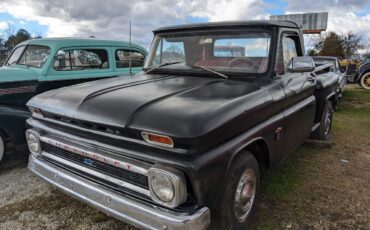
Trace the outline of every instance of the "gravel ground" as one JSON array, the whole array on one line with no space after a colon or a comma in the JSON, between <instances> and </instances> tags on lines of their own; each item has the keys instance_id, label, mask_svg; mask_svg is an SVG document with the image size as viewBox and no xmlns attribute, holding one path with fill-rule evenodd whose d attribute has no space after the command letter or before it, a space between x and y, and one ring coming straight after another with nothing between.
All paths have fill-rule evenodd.
<instances>
[{"instance_id":1,"label":"gravel ground","mask_svg":"<svg viewBox=\"0 0 370 230\"><path fill-rule=\"evenodd\" d=\"M304 146L290 156L286 162L278 169L267 174L262 187L263 193L258 204L255 220L252 227L259 230L278 229L370 229L370 152L369 148L370 140L370 100L364 101L349 93L349 99L344 101L341 109L336 113L333 134L333 145L329 148L318 148L310 146ZM49 186L30 173L26 167L26 157L20 153L16 158L3 164L0 168L0 229L135 229L128 225L107 216L77 201L72 199ZM354 92L361 91L355 87L350 87L349 91Z\"/></svg>"}]
</instances>

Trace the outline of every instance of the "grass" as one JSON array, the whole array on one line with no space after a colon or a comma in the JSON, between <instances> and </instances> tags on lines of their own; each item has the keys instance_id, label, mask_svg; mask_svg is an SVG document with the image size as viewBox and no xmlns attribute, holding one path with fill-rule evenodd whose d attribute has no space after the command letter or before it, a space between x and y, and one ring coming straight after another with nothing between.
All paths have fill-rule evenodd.
<instances>
[{"instance_id":1,"label":"grass","mask_svg":"<svg viewBox=\"0 0 370 230\"><path fill-rule=\"evenodd\" d=\"M262 184L262 189L263 191L262 196L271 200L276 201L282 201L290 199L294 190L294 188L300 185L302 180L301 168L304 161L300 160L300 156L305 155L309 153L310 149L302 147L293 154L279 167L275 170L268 172Z\"/></svg>"},{"instance_id":2,"label":"grass","mask_svg":"<svg viewBox=\"0 0 370 230\"><path fill-rule=\"evenodd\" d=\"M329 153L335 155L337 150L323 149L318 149L306 146L302 146L285 160L284 163L275 170L268 172L262 182L262 191L261 202L264 208L257 208L257 215L258 220L256 226L257 230L265 230L280 229L282 220L286 219L279 209L290 209L294 206L294 202L315 198L314 196L299 192L304 190L307 180L307 175L313 170L319 170L317 160L320 160L320 154L324 154ZM341 148L341 140L347 140L349 141L357 135L365 136L365 139L355 140L355 142L362 143L370 133L370 92L356 87L351 86L346 88L343 101L338 110L334 115L333 130L334 142L338 139L335 148ZM291 209L288 213L294 213Z\"/></svg>"}]
</instances>

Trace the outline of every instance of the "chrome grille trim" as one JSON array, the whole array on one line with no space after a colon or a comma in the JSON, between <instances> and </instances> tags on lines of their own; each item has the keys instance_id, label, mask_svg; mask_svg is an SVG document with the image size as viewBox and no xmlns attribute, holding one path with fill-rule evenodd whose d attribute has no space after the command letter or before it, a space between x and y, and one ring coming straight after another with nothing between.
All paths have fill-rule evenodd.
<instances>
[{"instance_id":1,"label":"chrome grille trim","mask_svg":"<svg viewBox=\"0 0 370 230\"><path fill-rule=\"evenodd\" d=\"M124 161L122 160L115 159L104 155L95 151L75 146L76 145L67 144L64 142L45 136L41 136L40 139L43 142L54 146L73 153L86 157L88 157L101 162L120 168L141 174L147 176L150 165L148 164L143 163L135 162L132 160L125 159Z\"/></svg>"},{"instance_id":2,"label":"chrome grille trim","mask_svg":"<svg viewBox=\"0 0 370 230\"><path fill-rule=\"evenodd\" d=\"M117 159L107 156L110 154L104 155L106 154L99 153L99 151L91 150L93 148L82 147L64 140L58 140L49 136L45 135L46 136L40 136L40 141L47 144L51 145L74 154L93 159L100 162L119 168L136 173L146 176L148 176L148 171L151 165L147 163L129 159L125 158L123 159ZM117 185L139 193L144 195L150 197L150 192L149 190L130 183L92 169L73 162L48 152L42 151L40 155L55 162L83 172L94 177L98 178Z\"/></svg>"},{"instance_id":3,"label":"chrome grille trim","mask_svg":"<svg viewBox=\"0 0 370 230\"><path fill-rule=\"evenodd\" d=\"M150 197L150 193L149 190L144 189L126 182L112 177L101 173L83 166L76 164L72 162L56 156L48 153L46 152L42 152L41 155L55 162L57 162L67 166L84 172L88 174L107 181L129 189L147 196Z\"/></svg>"}]
</instances>

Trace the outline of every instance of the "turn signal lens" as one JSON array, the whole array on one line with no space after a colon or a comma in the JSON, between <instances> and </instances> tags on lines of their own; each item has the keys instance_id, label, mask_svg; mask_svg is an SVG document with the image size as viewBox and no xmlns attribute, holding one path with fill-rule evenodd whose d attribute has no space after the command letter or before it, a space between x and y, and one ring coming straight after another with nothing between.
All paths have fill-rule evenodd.
<instances>
[{"instance_id":1,"label":"turn signal lens","mask_svg":"<svg viewBox=\"0 0 370 230\"><path fill-rule=\"evenodd\" d=\"M174 145L173 141L170 137L162 135L155 134L146 132L142 132L142 136L145 141L149 143L161 146L169 147L173 147Z\"/></svg>"},{"instance_id":2,"label":"turn signal lens","mask_svg":"<svg viewBox=\"0 0 370 230\"><path fill-rule=\"evenodd\" d=\"M32 116L36 117L43 118L44 116L40 109L30 107L29 109L32 114Z\"/></svg>"}]
</instances>

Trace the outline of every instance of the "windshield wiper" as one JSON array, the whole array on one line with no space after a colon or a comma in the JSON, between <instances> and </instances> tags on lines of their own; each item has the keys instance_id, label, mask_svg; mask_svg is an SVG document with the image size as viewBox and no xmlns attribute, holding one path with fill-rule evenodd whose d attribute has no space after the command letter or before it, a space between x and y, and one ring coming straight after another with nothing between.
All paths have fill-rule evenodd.
<instances>
[{"instance_id":1,"label":"windshield wiper","mask_svg":"<svg viewBox=\"0 0 370 230\"><path fill-rule=\"evenodd\" d=\"M165 66L176 64L182 63L182 61L177 61L175 62L167 62L152 68L146 71L145 74L146 74L158 68Z\"/></svg>"},{"instance_id":2,"label":"windshield wiper","mask_svg":"<svg viewBox=\"0 0 370 230\"><path fill-rule=\"evenodd\" d=\"M204 69L208 71L224 78L227 79L229 78L227 75L223 74L212 69L206 68L208 67L200 66L199 67L191 66L194 68L200 68Z\"/></svg>"}]
</instances>

